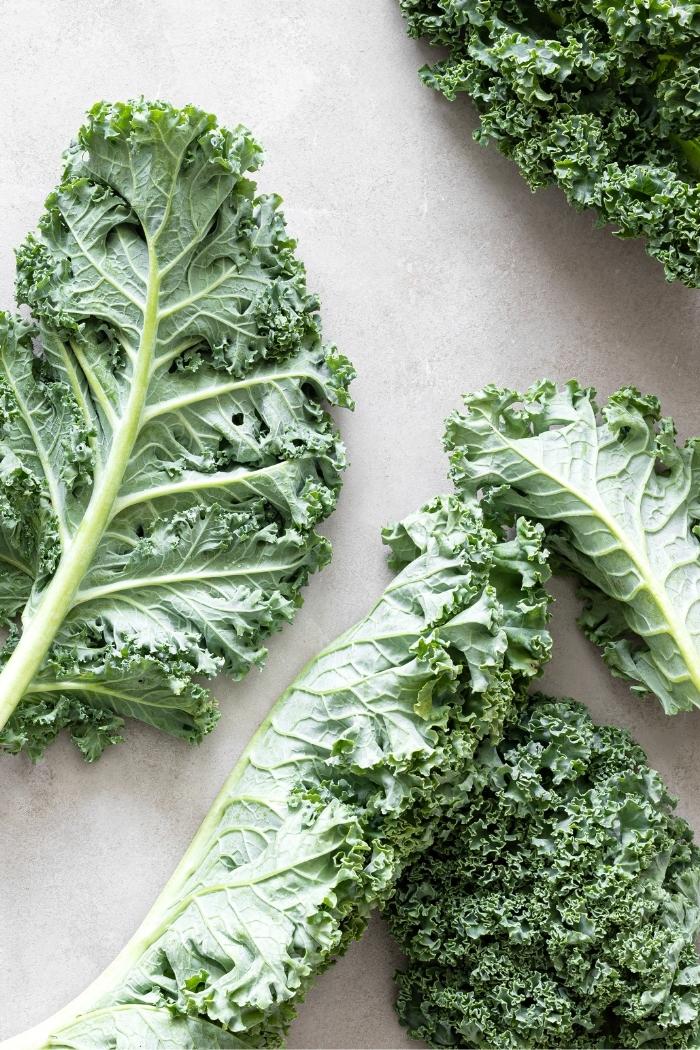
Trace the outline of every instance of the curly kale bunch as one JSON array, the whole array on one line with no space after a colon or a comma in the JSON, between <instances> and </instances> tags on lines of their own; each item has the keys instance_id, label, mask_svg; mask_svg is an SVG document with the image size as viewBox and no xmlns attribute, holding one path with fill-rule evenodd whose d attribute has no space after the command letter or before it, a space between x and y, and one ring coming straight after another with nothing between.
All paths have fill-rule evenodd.
<instances>
[{"instance_id":1,"label":"curly kale bunch","mask_svg":"<svg viewBox=\"0 0 700 1050\"><path fill-rule=\"evenodd\" d=\"M456 823L447 821L434 845L404 873L388 909L390 926L410 961L399 977L398 1013L413 1035L436 1047L682 1047L696 1044L700 1033L700 964L694 944L700 925L700 854L687 823L674 814L675 801L629 734L613 726L595 726L582 704L534 696L510 718L500 745L483 744L465 790L465 802Z\"/></svg>"},{"instance_id":2,"label":"curly kale bunch","mask_svg":"<svg viewBox=\"0 0 700 1050\"><path fill-rule=\"evenodd\" d=\"M532 189L551 184L559 185L576 208L596 208L601 224L612 223L620 237L645 236L649 253L663 263L668 280L679 279L691 287L700 285L700 4L691 0L400 0L410 34L449 48L448 57L421 71L424 80L451 99L465 91L474 100L482 121L476 140L492 142L516 162Z\"/></svg>"}]
</instances>

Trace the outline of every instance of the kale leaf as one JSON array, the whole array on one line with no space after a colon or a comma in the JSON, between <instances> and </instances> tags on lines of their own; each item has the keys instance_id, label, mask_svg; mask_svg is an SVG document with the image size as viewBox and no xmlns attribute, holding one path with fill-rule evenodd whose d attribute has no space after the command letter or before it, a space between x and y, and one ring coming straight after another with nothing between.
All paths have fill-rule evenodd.
<instances>
[{"instance_id":1,"label":"kale leaf","mask_svg":"<svg viewBox=\"0 0 700 1050\"><path fill-rule=\"evenodd\" d=\"M450 416L445 437L457 489L464 497L482 496L490 512L510 520L521 513L546 526L548 543L562 567L573 571L582 582L584 612L580 622L587 635L602 648L603 656L613 673L631 682L635 693L655 693L668 714L700 706L700 445L695 438L678 447L673 421L662 417L658 400L628 387L612 395L601 412L596 404L594 392L571 382L560 389L544 380L523 394L490 386L465 398L466 411Z\"/></svg>"},{"instance_id":2,"label":"kale leaf","mask_svg":"<svg viewBox=\"0 0 700 1050\"><path fill-rule=\"evenodd\" d=\"M94 1050L146 1046L156 1050L197 1047L280 1047L295 1006L317 974L362 931L372 908L387 898L407 860L426 849L437 821L459 803L472 758L481 740L499 740L505 717L549 655L548 598L540 583L547 576L540 529L521 522L513 539L504 539L485 526L478 510L450 497L436 500L385 534L398 573L366 617L321 652L282 695L238 762L172 878L132 940L97 981L57 1016L4 1044L3 1050L20 1050L48 1046Z\"/></svg>"},{"instance_id":3,"label":"kale leaf","mask_svg":"<svg viewBox=\"0 0 700 1050\"><path fill-rule=\"evenodd\" d=\"M484 742L477 753L461 809L441 825L432 846L405 871L388 908L390 926L410 961L398 978L398 1013L413 1034L433 1047L682 1047L696 1044L700 1033L700 965L694 943L700 929L700 853L658 773L649 768L643 751L620 728L594 725L582 704L534 696L509 715L501 742Z\"/></svg>"},{"instance_id":4,"label":"kale leaf","mask_svg":"<svg viewBox=\"0 0 700 1050\"><path fill-rule=\"evenodd\" d=\"M225 672L237 679L264 657L263 638L292 617L309 574L327 562L331 549L313 527L334 509L345 453L323 403L348 404L349 362L321 341L318 311L274 196L259 196L247 174L260 165L261 149L242 126L228 131L202 110L141 101L120 104L97 103L66 155L62 183L48 199L37 237L30 236L18 254L17 299L31 308L32 320L0 316L0 618L12 631L0 659L0 748L37 757L64 726L89 760L120 735L124 717L136 718L193 742L211 729L217 718L216 703L194 677Z\"/></svg>"},{"instance_id":5,"label":"kale leaf","mask_svg":"<svg viewBox=\"0 0 700 1050\"><path fill-rule=\"evenodd\" d=\"M648 252L663 263L668 280L677 278L692 287L700 284L700 9L693 0L534 0L399 0L411 34L448 49L447 57L421 70L423 80L452 100L461 91L472 97L481 119L475 138L483 143L492 142L515 162L532 188L553 184L563 189L570 203L579 209L594 208L601 224L611 223L619 237L645 237Z\"/></svg>"}]
</instances>

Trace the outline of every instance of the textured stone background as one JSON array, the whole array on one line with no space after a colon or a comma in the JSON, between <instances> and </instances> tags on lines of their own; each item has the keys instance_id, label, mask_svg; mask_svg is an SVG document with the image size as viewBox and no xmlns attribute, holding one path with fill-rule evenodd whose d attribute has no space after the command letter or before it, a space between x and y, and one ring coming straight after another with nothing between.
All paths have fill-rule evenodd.
<instances>
[{"instance_id":1,"label":"textured stone background","mask_svg":"<svg viewBox=\"0 0 700 1050\"><path fill-rule=\"evenodd\" d=\"M665 284L660 266L646 257L639 243L617 241L571 210L556 191L532 195L509 162L469 141L474 119L467 101L450 105L421 85L415 73L427 53L404 35L395 0L211 0L200 4L178 0L5 0L0 7L3 54L0 70L0 303L12 304L13 248L33 226L58 174L60 153L93 100L155 95L212 109L226 123L245 122L268 150L260 184L285 196L288 221L323 303L326 332L358 365L357 413L340 418L352 461L338 513L327 527L336 549L333 564L309 586L306 604L293 626L273 639L267 668L239 685L216 684L225 714L217 731L196 751L140 726L92 768L63 741L35 768L23 759L0 759L0 1035L9 1035L60 1007L105 966L133 931L181 854L242 747L279 692L314 652L361 615L388 579L378 529L446 486L441 422L462 391L492 380L518 386L546 374L562 381L575 375L606 393L626 382L659 394L685 434L698 431L697 341L700 301L694 292ZM557 652L544 685L589 701L595 715L630 727L681 798L681 811L700 826L700 712L668 720L653 702L641 703L608 677L597 656L575 631L572 595L559 586L554 628ZM290 1047L408 1047L411 1043L393 1017L391 974L398 957L380 922L313 988L291 1033Z\"/></svg>"}]
</instances>

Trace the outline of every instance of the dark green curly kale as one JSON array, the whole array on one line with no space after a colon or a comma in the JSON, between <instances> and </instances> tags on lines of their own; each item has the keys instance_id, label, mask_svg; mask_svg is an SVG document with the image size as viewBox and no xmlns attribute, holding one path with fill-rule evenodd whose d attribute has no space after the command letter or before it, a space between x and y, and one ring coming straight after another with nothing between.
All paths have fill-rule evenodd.
<instances>
[{"instance_id":1,"label":"dark green curly kale","mask_svg":"<svg viewBox=\"0 0 700 1050\"><path fill-rule=\"evenodd\" d=\"M472 97L482 120L474 138L493 143L516 163L532 188L558 184L575 207L596 209L601 224L612 223L619 237L646 237L648 252L663 263L667 277L695 287L700 284L700 5L690 0L533 0L399 0L411 34L447 48L447 57L421 70L424 81L452 99L461 91Z\"/></svg>"},{"instance_id":2,"label":"dark green curly kale","mask_svg":"<svg viewBox=\"0 0 700 1050\"><path fill-rule=\"evenodd\" d=\"M468 780L462 810L443 824L438 839L403 875L388 911L391 928L410 961L399 977L398 1013L413 1035L436 1047L682 1047L698 1044L700 999L700 963L693 943L700 929L700 854L687 823L674 814L674 804L659 774L649 768L644 752L620 728L594 725L582 704L534 695L508 719L501 743L484 742Z\"/></svg>"}]
</instances>

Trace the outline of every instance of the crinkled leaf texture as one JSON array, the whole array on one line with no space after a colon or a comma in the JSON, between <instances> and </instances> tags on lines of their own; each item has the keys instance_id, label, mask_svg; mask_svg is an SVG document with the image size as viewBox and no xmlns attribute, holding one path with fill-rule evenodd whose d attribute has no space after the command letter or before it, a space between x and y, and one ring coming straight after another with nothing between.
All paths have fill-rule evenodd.
<instances>
[{"instance_id":1,"label":"crinkled leaf texture","mask_svg":"<svg viewBox=\"0 0 700 1050\"><path fill-rule=\"evenodd\" d=\"M697 534L699 504L699 447L695 438L679 448L671 419L661 417L658 400L627 387L613 395L599 412L592 392L572 381L560 390L545 380L523 394L491 387L465 398L467 411L448 420L446 443L451 454L454 480L462 494L481 492L499 515L525 514L546 525L548 543L564 566L574 571L583 582L584 612L580 623L590 638L599 644L613 673L630 681L635 692L656 694L668 714L700 706L700 543Z\"/></svg>"},{"instance_id":2,"label":"crinkled leaf texture","mask_svg":"<svg viewBox=\"0 0 700 1050\"><path fill-rule=\"evenodd\" d=\"M241 758L168 886L134 938L103 976L70 1006L43 1025L5 1044L5 1050L42 1046L121 1050L134 1046L191 1048L213 1025L221 1047L279 1046L294 1009L313 977L362 930L371 908L388 896L406 860L429 843L435 822L461 798L469 764L479 741L500 737L504 716L549 655L548 600L540 582L547 572L538 529L521 522L513 540L503 541L484 525L478 513L453 497L439 499L386 534L398 574L369 614L313 660L277 703Z\"/></svg>"},{"instance_id":3,"label":"crinkled leaf texture","mask_svg":"<svg viewBox=\"0 0 700 1050\"><path fill-rule=\"evenodd\" d=\"M436 1047L608 1047L696 1047L700 1038L700 964L694 942L700 931L700 854L687 823L674 814L674 803L658 773L648 767L645 754L624 731L612 726L595 726L583 705L534 695L509 715L501 742L484 742L474 761L463 804L442 823L431 847L406 869L388 906L389 924L410 962L399 977L398 1012L413 1035Z\"/></svg>"},{"instance_id":4,"label":"crinkled leaf texture","mask_svg":"<svg viewBox=\"0 0 700 1050\"><path fill-rule=\"evenodd\" d=\"M645 237L648 252L663 263L668 280L677 278L694 288L700 285L700 186L700 8L694 0L536 0L399 0L411 34L447 49L446 57L420 71L425 82L452 99L464 91L473 99L481 118L475 139L493 144L514 161L532 189L551 184L559 186L576 209L595 208L601 225L610 223L619 237Z\"/></svg>"},{"instance_id":5,"label":"crinkled leaf texture","mask_svg":"<svg viewBox=\"0 0 700 1050\"><path fill-rule=\"evenodd\" d=\"M136 718L188 740L199 740L216 722L216 704L193 677L224 672L238 679L265 656L262 639L293 616L308 575L329 559L329 545L313 528L334 508L345 452L323 403L348 404L349 363L321 341L317 301L306 289L305 276L274 196L258 196L247 174L260 164L261 150L245 129L226 130L199 109L143 102L95 106L67 154L62 183L48 199L38 237L30 237L18 253L18 299L31 307L33 321L0 317L0 618L12 628L0 675L0 747L37 756L64 726L89 760L119 736L124 717Z\"/></svg>"}]
</instances>

